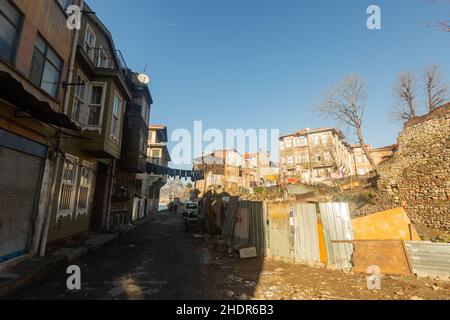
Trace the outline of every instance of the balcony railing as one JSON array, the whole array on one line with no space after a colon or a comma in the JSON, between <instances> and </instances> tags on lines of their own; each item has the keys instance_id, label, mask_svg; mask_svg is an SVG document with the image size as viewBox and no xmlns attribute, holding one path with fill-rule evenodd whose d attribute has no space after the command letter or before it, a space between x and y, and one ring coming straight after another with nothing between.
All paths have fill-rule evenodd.
<instances>
[{"instance_id":1,"label":"balcony railing","mask_svg":"<svg viewBox=\"0 0 450 320\"><path fill-rule=\"evenodd\" d=\"M110 50L99 47L99 48L95 47L93 48L86 45L79 47L89 59L95 68L101 70L105 70L116 71L120 72L128 69L128 68L122 54L120 50Z\"/></svg>"}]
</instances>

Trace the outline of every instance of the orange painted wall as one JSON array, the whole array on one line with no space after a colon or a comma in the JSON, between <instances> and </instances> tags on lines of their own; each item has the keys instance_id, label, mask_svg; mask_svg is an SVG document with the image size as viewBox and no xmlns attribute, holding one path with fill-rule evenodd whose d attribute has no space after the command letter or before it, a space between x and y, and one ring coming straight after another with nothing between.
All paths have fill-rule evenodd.
<instances>
[{"instance_id":1,"label":"orange painted wall","mask_svg":"<svg viewBox=\"0 0 450 320\"><path fill-rule=\"evenodd\" d=\"M318 222L318 233L319 243L320 259L321 263L327 264L328 262L328 260L326 248L326 244L324 236L323 226L320 220Z\"/></svg>"},{"instance_id":2,"label":"orange painted wall","mask_svg":"<svg viewBox=\"0 0 450 320\"><path fill-rule=\"evenodd\" d=\"M416 230L412 227L412 239L411 238L410 226L411 222L404 209L402 208L393 209L365 217L352 220L352 224L355 236L355 240L416 240L421 240Z\"/></svg>"}]
</instances>

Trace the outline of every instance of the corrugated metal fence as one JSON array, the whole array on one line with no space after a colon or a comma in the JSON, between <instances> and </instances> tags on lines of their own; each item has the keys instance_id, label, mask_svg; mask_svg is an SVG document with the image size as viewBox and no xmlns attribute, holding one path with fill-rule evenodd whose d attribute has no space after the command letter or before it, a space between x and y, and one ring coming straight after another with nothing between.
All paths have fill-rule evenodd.
<instances>
[{"instance_id":1,"label":"corrugated metal fence","mask_svg":"<svg viewBox=\"0 0 450 320\"><path fill-rule=\"evenodd\" d=\"M294 205L294 225L295 229L294 236L294 253L296 261L307 264L315 264L320 263L320 256L318 234L317 212L315 204L303 204L299 203Z\"/></svg>"},{"instance_id":2,"label":"corrugated metal fence","mask_svg":"<svg viewBox=\"0 0 450 320\"><path fill-rule=\"evenodd\" d=\"M349 210L348 203L326 203L322 204L319 204L321 218L323 226L328 258L328 264L339 269L352 269L351 259L353 252L353 245L350 243L339 243L339 241L348 241L354 239Z\"/></svg>"},{"instance_id":3,"label":"corrugated metal fence","mask_svg":"<svg viewBox=\"0 0 450 320\"><path fill-rule=\"evenodd\" d=\"M406 251L411 267L413 273L420 276L437 277L441 277L446 278L450 277L450 244L433 243L429 242L406 241L405 244Z\"/></svg>"}]
</instances>

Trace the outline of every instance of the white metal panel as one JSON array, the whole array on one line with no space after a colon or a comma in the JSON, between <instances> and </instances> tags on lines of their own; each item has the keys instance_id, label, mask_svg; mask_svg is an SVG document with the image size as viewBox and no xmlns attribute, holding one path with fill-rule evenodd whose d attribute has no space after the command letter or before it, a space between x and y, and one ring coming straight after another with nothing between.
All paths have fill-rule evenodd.
<instances>
[{"instance_id":1,"label":"white metal panel","mask_svg":"<svg viewBox=\"0 0 450 320\"><path fill-rule=\"evenodd\" d=\"M413 273L420 276L439 277L450 278L450 244L413 241L406 241L405 245L408 257Z\"/></svg>"},{"instance_id":2,"label":"white metal panel","mask_svg":"<svg viewBox=\"0 0 450 320\"><path fill-rule=\"evenodd\" d=\"M316 208L316 204L310 204L298 203L294 205L295 240L294 245L295 261L307 264L316 264L320 263L320 255L318 235L318 229Z\"/></svg>"},{"instance_id":3,"label":"white metal panel","mask_svg":"<svg viewBox=\"0 0 450 320\"><path fill-rule=\"evenodd\" d=\"M319 205L321 218L324 230L324 235L327 249L328 259L328 264L341 269L352 269L351 258L353 254L353 245L349 243L336 243L332 241L346 241L354 239L348 203L325 203Z\"/></svg>"}]
</instances>

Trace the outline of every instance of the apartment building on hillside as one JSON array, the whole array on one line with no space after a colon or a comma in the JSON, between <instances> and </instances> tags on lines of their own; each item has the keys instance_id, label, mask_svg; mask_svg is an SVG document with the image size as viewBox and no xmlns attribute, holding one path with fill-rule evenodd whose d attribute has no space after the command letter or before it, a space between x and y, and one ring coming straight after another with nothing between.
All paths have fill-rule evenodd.
<instances>
[{"instance_id":1,"label":"apartment building on hillside","mask_svg":"<svg viewBox=\"0 0 450 320\"><path fill-rule=\"evenodd\" d=\"M319 129L306 129L280 137L280 174L282 183L289 184L301 183L310 184L324 183L331 184L333 179L339 179L351 174L352 166L352 159L349 151L349 147L345 140L345 136L340 130L333 128L323 128Z\"/></svg>"},{"instance_id":2,"label":"apartment building on hillside","mask_svg":"<svg viewBox=\"0 0 450 320\"><path fill-rule=\"evenodd\" d=\"M233 149L229 149L225 150L218 150L204 155L196 159L194 165L194 170L204 171L205 180L196 181L196 188L203 192L210 190L216 190L225 191L234 194L240 192L243 185L242 172L244 161L242 155Z\"/></svg>"}]
</instances>

